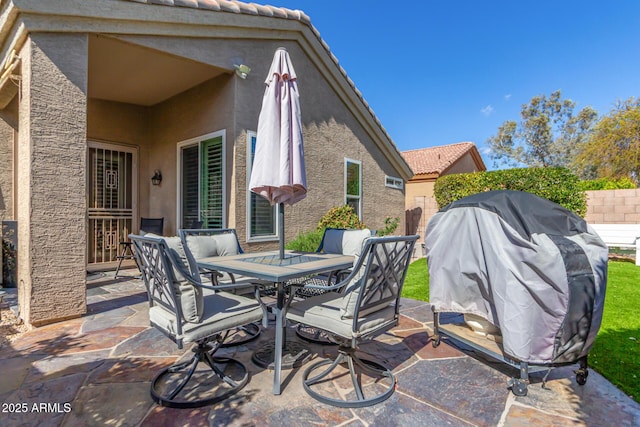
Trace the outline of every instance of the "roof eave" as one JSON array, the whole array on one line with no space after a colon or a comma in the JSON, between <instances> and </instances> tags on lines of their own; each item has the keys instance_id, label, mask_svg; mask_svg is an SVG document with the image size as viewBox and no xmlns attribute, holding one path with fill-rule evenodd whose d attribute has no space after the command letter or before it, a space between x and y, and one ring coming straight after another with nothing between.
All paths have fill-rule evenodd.
<instances>
[{"instance_id":1,"label":"roof eave","mask_svg":"<svg viewBox=\"0 0 640 427\"><path fill-rule=\"evenodd\" d=\"M414 183L423 182L433 181L440 177L440 173L436 172L430 172L428 173L422 173L414 175L411 179L410 182Z\"/></svg>"}]
</instances>

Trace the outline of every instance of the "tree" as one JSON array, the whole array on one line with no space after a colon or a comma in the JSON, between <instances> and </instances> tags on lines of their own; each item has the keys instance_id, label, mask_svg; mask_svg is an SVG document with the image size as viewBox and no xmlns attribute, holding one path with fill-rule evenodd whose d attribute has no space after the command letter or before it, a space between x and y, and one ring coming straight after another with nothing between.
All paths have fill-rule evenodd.
<instances>
[{"instance_id":1,"label":"tree","mask_svg":"<svg viewBox=\"0 0 640 427\"><path fill-rule=\"evenodd\" d=\"M500 126L497 134L489 138L487 142L492 151L491 157L495 165L543 167L551 166L558 167L570 167L580 147L585 141L597 117L597 112L589 106L584 108L574 115L575 102L569 99L563 100L559 90L552 93L548 98L544 95L539 95L532 98L529 104L523 104L521 108L521 122L507 121Z\"/></svg>"},{"instance_id":2,"label":"tree","mask_svg":"<svg viewBox=\"0 0 640 427\"><path fill-rule=\"evenodd\" d=\"M585 170L592 169L599 178L618 178L627 177L633 180L636 185L640 184L640 100L632 97L624 101L619 101L615 107L595 125L594 129L587 142L583 145L574 162L574 167Z\"/></svg>"}]
</instances>

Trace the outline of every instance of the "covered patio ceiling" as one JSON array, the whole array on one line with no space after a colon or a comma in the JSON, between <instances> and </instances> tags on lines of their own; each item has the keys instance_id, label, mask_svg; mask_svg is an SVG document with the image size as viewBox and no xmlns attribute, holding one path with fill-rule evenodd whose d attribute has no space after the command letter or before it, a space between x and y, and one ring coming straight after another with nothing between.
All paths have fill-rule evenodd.
<instances>
[{"instance_id":1,"label":"covered patio ceiling","mask_svg":"<svg viewBox=\"0 0 640 427\"><path fill-rule=\"evenodd\" d=\"M89 39L88 96L92 98L145 106L152 106L199 84L229 71L216 67L125 42L108 36L92 34Z\"/></svg>"}]
</instances>

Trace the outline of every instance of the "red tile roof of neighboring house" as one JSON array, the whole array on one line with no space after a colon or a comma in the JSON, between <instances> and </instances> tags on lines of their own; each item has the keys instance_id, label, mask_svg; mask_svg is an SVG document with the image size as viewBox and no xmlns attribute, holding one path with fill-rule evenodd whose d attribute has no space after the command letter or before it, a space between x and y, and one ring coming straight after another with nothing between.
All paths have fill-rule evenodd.
<instances>
[{"instance_id":1,"label":"red tile roof of neighboring house","mask_svg":"<svg viewBox=\"0 0 640 427\"><path fill-rule=\"evenodd\" d=\"M415 175L428 174L435 174L440 175L466 154L473 151L477 154L476 162L481 170L485 170L486 168L474 144L470 142L463 142L454 144L406 151L402 152L404 158L412 169Z\"/></svg>"}]
</instances>

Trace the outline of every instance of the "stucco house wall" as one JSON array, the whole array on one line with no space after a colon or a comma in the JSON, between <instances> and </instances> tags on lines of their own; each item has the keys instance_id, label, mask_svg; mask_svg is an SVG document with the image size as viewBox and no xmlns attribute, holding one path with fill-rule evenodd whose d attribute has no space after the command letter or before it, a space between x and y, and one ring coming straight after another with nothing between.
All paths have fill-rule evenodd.
<instances>
[{"instance_id":1,"label":"stucco house wall","mask_svg":"<svg viewBox=\"0 0 640 427\"><path fill-rule=\"evenodd\" d=\"M477 172L475 171L485 170L484 166L481 168L474 159L471 153L467 153L459 159L453 164L446 171L442 173L443 176L446 175L464 173Z\"/></svg>"},{"instance_id":2,"label":"stucco house wall","mask_svg":"<svg viewBox=\"0 0 640 427\"><path fill-rule=\"evenodd\" d=\"M230 195L230 166L233 160L230 137L234 119L233 109L228 107L234 104L234 85L232 77L224 75L204 83L151 108L149 112L150 118L151 138L146 139L140 150L140 158L146 160L139 170L146 171L146 176L140 176L141 202L141 215L165 218L165 233L175 235L179 226L176 216L177 182L177 143L220 130L226 130L226 160L227 168L226 193ZM164 178L161 186L152 186L150 178L154 169L161 170Z\"/></svg>"},{"instance_id":3,"label":"stucco house wall","mask_svg":"<svg viewBox=\"0 0 640 427\"><path fill-rule=\"evenodd\" d=\"M398 174L366 133L362 126L340 100L305 54L295 43L265 42L266 46L257 48L261 42L251 41L235 48L265 53L252 72L252 78L243 81L226 74L206 82L155 106L145 108L124 104L90 99L89 122L89 139L116 141L138 147L140 163L139 190L139 215L152 217L163 216L165 220L165 233L173 234L179 228L176 217L176 143L216 131L225 130L226 136L228 212L229 226L237 228L240 239L246 241L246 213L247 185L246 155L247 131L255 131L264 87L262 74L266 75L272 53L279 45L285 45L296 62L301 95L309 192L307 198L286 210L286 240L293 239L298 233L312 230L326 211L344 203L344 188L343 175L345 157L363 162L363 219L371 228L381 228L387 216L400 218L402 231L403 214L397 208L404 198L403 191L384 186L386 175L394 176ZM150 171L161 169L164 179L162 185L155 187L149 181ZM248 247L259 249L269 248L275 244L247 243ZM111 126L122 118L125 124L122 128ZM215 44L200 46L215 52Z\"/></svg>"},{"instance_id":4,"label":"stucco house wall","mask_svg":"<svg viewBox=\"0 0 640 427\"><path fill-rule=\"evenodd\" d=\"M13 61L12 81L0 80L0 215L18 221L18 295L22 319L34 326L84 314L86 310L86 281L88 229L88 144L100 143L133 148L137 155L137 201L134 223L140 216L165 217L164 235L175 235L179 226L177 218L178 143L215 132L223 132L225 140L227 226L236 228L246 251L278 247L276 242L246 243L247 177L247 131L255 131L264 90L264 80L275 50L282 45L289 51L299 77L307 169L308 197L286 210L286 241L314 228L326 210L344 204L344 158L362 161L362 220L371 228L382 228L385 217L400 218L399 232L404 231L403 191L384 186L386 175L408 180L412 172L371 110L304 14L236 2L230 11L199 10L196 3L181 8L170 3L104 0L62 0L57 2L1 1L4 19L0 33L0 61ZM104 49L160 54L161 60L176 61L188 70L209 72L212 76L157 102L131 102L108 100L91 94L105 93L101 85L109 83L108 66L96 69ZM245 81L234 74L233 64L248 63L253 70ZM137 69L115 69L125 88L129 78L140 77ZM150 178L156 168L163 172L162 185L152 186ZM159 92L174 81L167 73L155 87ZM18 54L17 63L11 53L12 49Z\"/></svg>"},{"instance_id":5,"label":"stucco house wall","mask_svg":"<svg viewBox=\"0 0 640 427\"><path fill-rule=\"evenodd\" d=\"M18 171L16 185L19 252L18 257L19 302L22 310L21 314L28 322L36 325L52 318L57 319L77 316L85 312L86 236L85 230L86 206L85 182L86 178L86 66L87 35L38 33L29 37L20 52L22 63L21 97L19 103Z\"/></svg>"}]
</instances>

